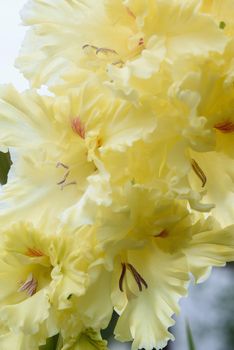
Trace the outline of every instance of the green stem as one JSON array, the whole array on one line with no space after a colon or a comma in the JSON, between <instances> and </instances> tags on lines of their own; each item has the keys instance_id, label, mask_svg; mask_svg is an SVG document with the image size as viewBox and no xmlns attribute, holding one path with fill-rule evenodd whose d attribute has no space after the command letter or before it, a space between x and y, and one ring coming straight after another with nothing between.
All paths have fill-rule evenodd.
<instances>
[{"instance_id":1,"label":"green stem","mask_svg":"<svg viewBox=\"0 0 234 350\"><path fill-rule=\"evenodd\" d=\"M63 346L63 340L61 334L60 334L58 338L56 349L57 350L61 350Z\"/></svg>"},{"instance_id":2,"label":"green stem","mask_svg":"<svg viewBox=\"0 0 234 350\"><path fill-rule=\"evenodd\" d=\"M187 340L189 348L189 350L196 350L193 338L192 332L188 321L186 321L186 326Z\"/></svg>"}]
</instances>

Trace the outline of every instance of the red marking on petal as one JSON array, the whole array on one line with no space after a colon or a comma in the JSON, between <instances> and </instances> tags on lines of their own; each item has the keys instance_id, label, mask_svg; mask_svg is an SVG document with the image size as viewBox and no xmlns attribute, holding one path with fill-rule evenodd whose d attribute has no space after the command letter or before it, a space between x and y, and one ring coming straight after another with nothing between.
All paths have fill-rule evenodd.
<instances>
[{"instance_id":1,"label":"red marking on petal","mask_svg":"<svg viewBox=\"0 0 234 350\"><path fill-rule=\"evenodd\" d=\"M234 132L234 123L230 121L225 121L227 122L222 122L215 124L214 128L222 132L223 133L230 133Z\"/></svg>"},{"instance_id":2,"label":"red marking on petal","mask_svg":"<svg viewBox=\"0 0 234 350\"><path fill-rule=\"evenodd\" d=\"M136 19L136 17L134 13L129 9L130 8L126 6L126 8L128 15L135 19Z\"/></svg>"},{"instance_id":3,"label":"red marking on petal","mask_svg":"<svg viewBox=\"0 0 234 350\"><path fill-rule=\"evenodd\" d=\"M155 236L157 239L157 237L164 238L168 237L169 235L168 231L165 229L160 233L160 234Z\"/></svg>"},{"instance_id":4,"label":"red marking on petal","mask_svg":"<svg viewBox=\"0 0 234 350\"><path fill-rule=\"evenodd\" d=\"M79 117L72 119L72 127L73 131L79 135L82 139L85 139L85 127L80 118Z\"/></svg>"}]
</instances>

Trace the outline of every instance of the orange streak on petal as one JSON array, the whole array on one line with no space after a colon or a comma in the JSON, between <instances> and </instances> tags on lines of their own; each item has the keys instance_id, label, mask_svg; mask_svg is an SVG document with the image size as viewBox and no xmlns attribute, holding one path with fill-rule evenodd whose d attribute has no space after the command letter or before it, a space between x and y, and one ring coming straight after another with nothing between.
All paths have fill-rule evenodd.
<instances>
[{"instance_id":1,"label":"orange streak on petal","mask_svg":"<svg viewBox=\"0 0 234 350\"><path fill-rule=\"evenodd\" d=\"M29 248L28 247L28 251L26 253L27 256L32 257L40 257L44 256L44 252L43 254L40 250Z\"/></svg>"}]
</instances>

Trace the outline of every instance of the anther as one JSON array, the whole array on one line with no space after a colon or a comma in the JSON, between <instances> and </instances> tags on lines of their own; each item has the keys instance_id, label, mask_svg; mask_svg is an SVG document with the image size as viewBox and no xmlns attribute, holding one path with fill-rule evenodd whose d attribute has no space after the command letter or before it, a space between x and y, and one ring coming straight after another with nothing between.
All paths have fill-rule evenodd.
<instances>
[{"instance_id":1,"label":"anther","mask_svg":"<svg viewBox=\"0 0 234 350\"><path fill-rule=\"evenodd\" d=\"M144 45L144 38L140 38L138 44L140 46Z\"/></svg>"},{"instance_id":2,"label":"anther","mask_svg":"<svg viewBox=\"0 0 234 350\"><path fill-rule=\"evenodd\" d=\"M125 263L121 263L122 267L122 270L121 275L119 281L119 288L122 293L123 291L123 283L126 272L126 265Z\"/></svg>"},{"instance_id":3,"label":"anther","mask_svg":"<svg viewBox=\"0 0 234 350\"><path fill-rule=\"evenodd\" d=\"M122 270L121 275L119 281L119 288L122 293L123 291L123 283L126 272L126 269L128 269L131 273L136 282L140 292L143 290L142 285L147 289L148 288L148 284L146 282L133 266L132 264L126 263L122 263Z\"/></svg>"},{"instance_id":4,"label":"anther","mask_svg":"<svg viewBox=\"0 0 234 350\"><path fill-rule=\"evenodd\" d=\"M123 68L124 64L124 61L120 60L113 62L112 65L117 66L120 68Z\"/></svg>"},{"instance_id":5,"label":"anther","mask_svg":"<svg viewBox=\"0 0 234 350\"><path fill-rule=\"evenodd\" d=\"M115 50L107 48L98 48L96 51L96 55L99 55L97 54L102 53L106 55L111 54L118 55L118 54Z\"/></svg>"},{"instance_id":6,"label":"anther","mask_svg":"<svg viewBox=\"0 0 234 350\"><path fill-rule=\"evenodd\" d=\"M215 124L214 128L222 132L223 133L230 133L234 132L234 123L230 121L225 121L227 122L222 122Z\"/></svg>"},{"instance_id":7,"label":"anther","mask_svg":"<svg viewBox=\"0 0 234 350\"><path fill-rule=\"evenodd\" d=\"M203 171L198 164L194 159L191 159L191 162L192 168L196 174L200 179L202 183L202 187L204 187L207 181L207 178Z\"/></svg>"},{"instance_id":8,"label":"anther","mask_svg":"<svg viewBox=\"0 0 234 350\"><path fill-rule=\"evenodd\" d=\"M27 279L21 286L18 290L18 292L22 292L25 291L27 292L29 296L33 296L36 292L37 291L38 283L37 281L33 276L31 272Z\"/></svg>"},{"instance_id":9,"label":"anther","mask_svg":"<svg viewBox=\"0 0 234 350\"><path fill-rule=\"evenodd\" d=\"M57 185L61 186L61 190L62 190L66 187L71 185L75 185L77 184L76 181L73 181L68 183L66 182L69 175L70 175L70 171L68 166L63 163L59 162L58 162L56 166L57 168L62 167L67 170L64 175L64 176L61 181L58 182Z\"/></svg>"},{"instance_id":10,"label":"anther","mask_svg":"<svg viewBox=\"0 0 234 350\"><path fill-rule=\"evenodd\" d=\"M90 48L96 51L96 50L99 48L93 45L87 44L86 44L84 45L83 45L82 49L85 50L86 48Z\"/></svg>"},{"instance_id":11,"label":"anther","mask_svg":"<svg viewBox=\"0 0 234 350\"><path fill-rule=\"evenodd\" d=\"M63 163L59 162L56 164L56 168L62 167L66 169L69 169L69 167Z\"/></svg>"},{"instance_id":12,"label":"anther","mask_svg":"<svg viewBox=\"0 0 234 350\"><path fill-rule=\"evenodd\" d=\"M73 185L76 185L78 183L76 181L72 181L74 182L66 183L65 183L61 185L61 189L62 191L65 187Z\"/></svg>"},{"instance_id":13,"label":"anther","mask_svg":"<svg viewBox=\"0 0 234 350\"><path fill-rule=\"evenodd\" d=\"M69 169L65 174L63 178L60 182L57 183L57 185L62 185L66 182L68 175L69 177L70 172Z\"/></svg>"}]
</instances>

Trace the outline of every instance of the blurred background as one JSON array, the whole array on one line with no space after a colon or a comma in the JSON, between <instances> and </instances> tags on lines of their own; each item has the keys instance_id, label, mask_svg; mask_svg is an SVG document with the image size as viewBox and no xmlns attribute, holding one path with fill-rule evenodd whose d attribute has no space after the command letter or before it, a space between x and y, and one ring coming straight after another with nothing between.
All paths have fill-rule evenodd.
<instances>
[{"instance_id":1,"label":"blurred background","mask_svg":"<svg viewBox=\"0 0 234 350\"><path fill-rule=\"evenodd\" d=\"M213 269L211 276L205 283L195 286L191 283L188 297L181 300L181 311L180 315L175 317L176 325L171 330L177 339L174 343L170 342L168 346L165 350L187 350L188 348L186 333L186 322L188 321L190 325L197 350L234 350L234 281L233 277L234 271L234 264L229 264L226 268ZM21 91L28 87L28 83L14 67L14 62L20 47L26 29L20 23L19 12L26 0L0 0L0 65L1 69L0 78L0 84L9 83L13 83L16 88ZM115 315L109 328L102 333L110 342L110 350L126 350L130 349L130 344L121 344L114 341L110 336L116 322L116 317Z\"/></svg>"}]
</instances>

